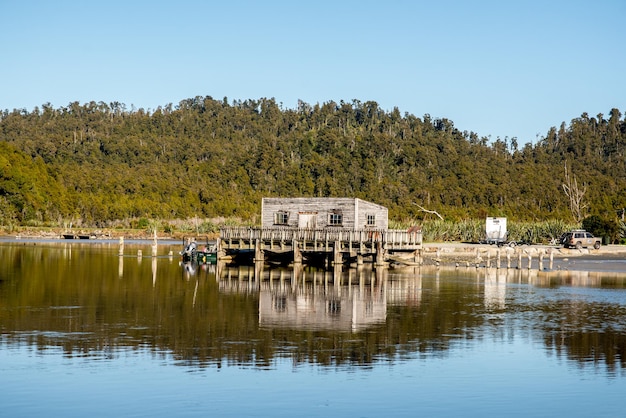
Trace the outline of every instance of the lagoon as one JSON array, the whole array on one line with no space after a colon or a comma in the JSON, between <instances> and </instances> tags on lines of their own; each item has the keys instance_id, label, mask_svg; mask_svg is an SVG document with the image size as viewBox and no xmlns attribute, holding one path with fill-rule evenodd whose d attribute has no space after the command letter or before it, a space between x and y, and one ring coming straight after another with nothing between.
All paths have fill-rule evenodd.
<instances>
[{"instance_id":1,"label":"lagoon","mask_svg":"<svg viewBox=\"0 0 626 418\"><path fill-rule=\"evenodd\" d=\"M328 271L305 267L181 265L177 255L181 243L160 243L157 256L152 258L149 242L126 243L124 256L118 256L117 242L103 242L6 240L0 243L0 400L5 416L132 416L136 417L197 416L370 416L622 416L626 379L626 273L418 267L400 269L343 267Z\"/></svg>"}]
</instances>

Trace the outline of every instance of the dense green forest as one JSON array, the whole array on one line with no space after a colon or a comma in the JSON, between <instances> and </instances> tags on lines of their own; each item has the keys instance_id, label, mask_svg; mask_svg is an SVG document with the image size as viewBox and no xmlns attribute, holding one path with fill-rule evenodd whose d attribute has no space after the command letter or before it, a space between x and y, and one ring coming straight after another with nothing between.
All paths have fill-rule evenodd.
<instances>
[{"instance_id":1,"label":"dense green forest","mask_svg":"<svg viewBox=\"0 0 626 418\"><path fill-rule=\"evenodd\" d=\"M419 222L435 211L448 220L480 219L486 216L506 216L517 221L541 221L553 219L578 222L591 214L614 220L618 211L626 206L626 122L617 108L591 118L587 114L549 130L537 144L518 144L516 137L492 140L456 128L451 120L382 110L375 101L331 102L313 106L301 101L296 109L285 109L273 99L233 101L196 97L149 111L127 107L121 103L73 103L57 109L48 104L30 111L19 109L0 113L0 214L3 225L61 225L70 221L75 225L106 227L122 219L238 218L256 224L262 196L312 196L357 197L388 206L391 219Z\"/></svg>"}]
</instances>

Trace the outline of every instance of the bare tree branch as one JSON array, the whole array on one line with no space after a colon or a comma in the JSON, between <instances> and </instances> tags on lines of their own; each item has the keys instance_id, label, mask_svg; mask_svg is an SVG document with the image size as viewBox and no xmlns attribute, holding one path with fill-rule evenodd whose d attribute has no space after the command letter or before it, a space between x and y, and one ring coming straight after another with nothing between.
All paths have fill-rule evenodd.
<instances>
[{"instance_id":1,"label":"bare tree branch","mask_svg":"<svg viewBox=\"0 0 626 418\"><path fill-rule=\"evenodd\" d=\"M588 208L588 203L584 202L583 200L587 190L587 185L583 183L582 188L579 188L577 180L575 176L571 177L567 166L567 162L565 162L565 182L562 186L565 193L569 200L570 210L576 222L581 222L584 215L584 209Z\"/></svg>"},{"instance_id":2,"label":"bare tree branch","mask_svg":"<svg viewBox=\"0 0 626 418\"><path fill-rule=\"evenodd\" d=\"M412 203L421 209L419 210L429 213L434 214L440 218L441 220L445 220L444 219L440 214L435 211L431 210L428 210L419 205L414 202Z\"/></svg>"}]
</instances>

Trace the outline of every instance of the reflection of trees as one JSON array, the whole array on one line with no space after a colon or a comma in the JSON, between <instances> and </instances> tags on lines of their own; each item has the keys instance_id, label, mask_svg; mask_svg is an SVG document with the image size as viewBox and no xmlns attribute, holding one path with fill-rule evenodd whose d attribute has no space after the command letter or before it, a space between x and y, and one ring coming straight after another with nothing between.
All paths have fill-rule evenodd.
<instances>
[{"instance_id":1,"label":"reflection of trees","mask_svg":"<svg viewBox=\"0 0 626 418\"><path fill-rule=\"evenodd\" d=\"M579 330L567 332L556 332L546 333L545 342L546 346L566 356L570 359L575 361L579 361L583 364L588 363L599 364L604 362L610 371L615 371L616 368L626 368L626 335L624 335L623 330L617 332L610 328L603 332L598 331L594 332Z\"/></svg>"},{"instance_id":2,"label":"reflection of trees","mask_svg":"<svg viewBox=\"0 0 626 418\"><path fill-rule=\"evenodd\" d=\"M533 284L554 287L564 287L571 295L558 303L546 303L540 307L545 319L542 329L545 345L572 360L579 361L583 365L589 363L596 364L603 363L611 370L626 367L626 306L624 306L623 298L612 301L609 297L619 295L612 290L623 291L626 287L626 276L620 273L575 271L556 271L558 272L541 273ZM586 296L589 288L603 289L603 292L594 294L601 299L586 300ZM577 289L587 289L583 293Z\"/></svg>"},{"instance_id":3,"label":"reflection of trees","mask_svg":"<svg viewBox=\"0 0 626 418\"><path fill-rule=\"evenodd\" d=\"M2 286L12 291L2 291L2 325L10 336L42 348L52 345L62 346L69 357L105 351L112 354L121 349L150 349L156 352L171 350L178 358L204 364L212 364L224 361L240 364L267 365L277 356L289 356L296 362L309 361L324 364L368 364L380 358L395 356L398 351L428 345L427 340L458 326L454 303L444 298L429 299L424 305L402 306L405 293L411 301L416 291L405 281L389 280L378 271L344 272L308 271L296 278L292 271L266 271L261 274L273 277L254 280L255 270L244 267L229 269L221 280L216 280L214 273L200 268L191 276L174 261L160 258L156 269L154 259L119 258L103 252L73 251L70 255L60 250L42 249L36 253L14 250L16 279ZM386 305L386 291L395 298L390 318L363 323L357 321L356 331L334 326L299 328L291 325L281 328L259 325L260 290L269 292L287 290L297 296L323 301L322 305L336 310L330 313L331 320L342 302L345 310L361 309L366 315L370 301L373 310ZM430 294L437 294L434 281L426 285ZM480 323L477 316L464 322ZM232 277L227 290L224 277ZM446 346L436 344L438 350Z\"/></svg>"},{"instance_id":4,"label":"reflection of trees","mask_svg":"<svg viewBox=\"0 0 626 418\"><path fill-rule=\"evenodd\" d=\"M604 361L610 366L624 366L626 339L626 309L623 304L556 297L547 302L526 299L524 294L561 283L572 283L571 279L547 278L525 270L446 269L414 268L408 272L369 268L331 271L278 269L269 270L252 267L223 268L217 273L213 266L197 268L193 275L186 272L176 260L128 257L117 258L115 245L110 251L92 247L70 248L26 248L1 246L0 253L4 264L0 271L0 323L4 341L19 341L43 349L49 346L62 346L68 356L113 355L127 349L173 353L176 358L200 366L227 363L265 367L278 357L290 357L294 363L311 362L327 365L366 364L422 353L428 355L442 354L457 341L479 338L492 327L485 328L486 317L494 314L524 328L533 327L543 336L546 345L578 361ZM324 309L318 322L314 317L302 317L308 309ZM622 287L624 280L615 279L608 284L613 288Z\"/></svg>"}]
</instances>

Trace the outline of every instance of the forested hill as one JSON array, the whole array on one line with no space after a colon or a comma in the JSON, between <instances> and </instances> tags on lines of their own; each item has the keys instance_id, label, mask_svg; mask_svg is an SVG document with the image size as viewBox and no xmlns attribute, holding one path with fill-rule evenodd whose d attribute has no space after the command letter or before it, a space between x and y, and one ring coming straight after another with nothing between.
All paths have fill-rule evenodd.
<instances>
[{"instance_id":1,"label":"forested hill","mask_svg":"<svg viewBox=\"0 0 626 418\"><path fill-rule=\"evenodd\" d=\"M31 110L4 111L0 117L0 215L3 223L55 222L70 220L84 225L105 226L110 220L135 218L182 219L193 217L240 217L255 223L262 196L328 196L357 197L388 206L392 219L420 219L426 215L420 206L453 220L503 215L519 220L542 220L556 218L572 220L570 202L563 190L567 167L582 196L582 213L614 217L616 210L626 206L626 122L616 108L608 115L582 116L547 132L538 144L518 144L516 138L491 140L456 128L451 120L382 111L376 102L328 103L313 106L301 102L297 109L283 109L272 99L227 102L205 97L198 97L149 111L130 109L120 103L73 103L60 109L47 105Z\"/></svg>"}]
</instances>

